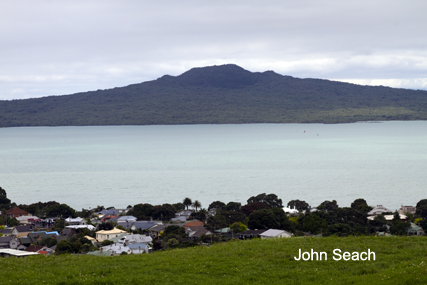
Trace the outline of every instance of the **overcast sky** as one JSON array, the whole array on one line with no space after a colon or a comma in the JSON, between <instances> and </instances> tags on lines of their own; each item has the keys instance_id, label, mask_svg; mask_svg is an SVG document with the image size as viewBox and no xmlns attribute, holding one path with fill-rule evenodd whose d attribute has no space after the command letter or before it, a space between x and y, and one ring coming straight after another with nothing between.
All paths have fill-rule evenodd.
<instances>
[{"instance_id":1,"label":"overcast sky","mask_svg":"<svg viewBox=\"0 0 427 285\"><path fill-rule=\"evenodd\" d=\"M336 0L221 1L183 1L171 0L159 1L63 0L59 1L35 0L25 1L0 1L0 100L71 94L78 92L117 87L156 79L164 74L178 75L194 67L234 63L250 71L260 71L273 70L280 74L303 78L322 78L369 85L378 85L427 90L427 0L368 0L350 1Z\"/></svg>"}]
</instances>

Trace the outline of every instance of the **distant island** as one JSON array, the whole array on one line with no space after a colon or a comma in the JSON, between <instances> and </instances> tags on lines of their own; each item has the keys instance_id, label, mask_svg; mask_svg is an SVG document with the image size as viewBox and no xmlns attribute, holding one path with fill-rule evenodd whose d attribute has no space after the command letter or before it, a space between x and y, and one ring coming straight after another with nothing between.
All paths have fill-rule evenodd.
<instances>
[{"instance_id":1,"label":"distant island","mask_svg":"<svg viewBox=\"0 0 427 285\"><path fill-rule=\"evenodd\" d=\"M178 76L166 75L155 80L117 88L65 95L20 100L0 101L0 127L41 126L131 125L209 124L280 123L347 123L361 121L413 120L427 120L427 91L391 88L382 86L366 86L320 79L302 79L280 75L272 71L260 72L251 72L231 63L226 65L194 68Z\"/></svg>"}]
</instances>

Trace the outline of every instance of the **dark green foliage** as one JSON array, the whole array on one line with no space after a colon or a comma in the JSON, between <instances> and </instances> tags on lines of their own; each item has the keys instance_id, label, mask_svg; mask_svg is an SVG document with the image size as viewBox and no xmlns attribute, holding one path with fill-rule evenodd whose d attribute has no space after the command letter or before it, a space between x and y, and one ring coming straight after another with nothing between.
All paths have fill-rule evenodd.
<instances>
[{"instance_id":1,"label":"dark green foliage","mask_svg":"<svg viewBox=\"0 0 427 285\"><path fill-rule=\"evenodd\" d=\"M416 214L420 216L424 219L427 219L427 199L421 199L416 205Z\"/></svg>"},{"instance_id":2,"label":"dark green foliage","mask_svg":"<svg viewBox=\"0 0 427 285\"><path fill-rule=\"evenodd\" d=\"M186 233L184 228L176 225L173 225L166 227L165 232L165 236L175 235L183 237L186 236Z\"/></svg>"},{"instance_id":3,"label":"dark green foliage","mask_svg":"<svg viewBox=\"0 0 427 285\"><path fill-rule=\"evenodd\" d=\"M173 207L175 212L179 212L180 211L185 210L185 205L184 207L183 203L174 203L176 204L172 204L172 208Z\"/></svg>"},{"instance_id":4,"label":"dark green foliage","mask_svg":"<svg viewBox=\"0 0 427 285\"><path fill-rule=\"evenodd\" d=\"M51 217L61 217L66 218L71 217L75 217L75 210L73 209L69 206L65 204L55 204L51 206L49 206L46 210L46 216Z\"/></svg>"},{"instance_id":5,"label":"dark green foliage","mask_svg":"<svg viewBox=\"0 0 427 285\"><path fill-rule=\"evenodd\" d=\"M195 219L201 221L205 221L207 218L207 211L204 209L199 210L201 211L196 212L192 212L189 218L190 220Z\"/></svg>"},{"instance_id":6,"label":"dark green foliage","mask_svg":"<svg viewBox=\"0 0 427 285\"><path fill-rule=\"evenodd\" d=\"M277 207L282 208L283 208L282 200L277 197L278 196L274 194L270 194L262 193L263 194L258 194L260 195L250 197L247 201L248 204L251 204L257 202L265 203L267 205L271 208Z\"/></svg>"},{"instance_id":7,"label":"dark green foliage","mask_svg":"<svg viewBox=\"0 0 427 285\"><path fill-rule=\"evenodd\" d=\"M303 212L309 208L310 206L307 202L298 200L292 200L288 202L287 207L296 209L297 210L300 212Z\"/></svg>"},{"instance_id":8,"label":"dark green foliage","mask_svg":"<svg viewBox=\"0 0 427 285\"><path fill-rule=\"evenodd\" d=\"M109 221L107 222L105 222L98 225L98 230L106 230L106 231L114 229L115 225L114 226L113 222Z\"/></svg>"},{"instance_id":9,"label":"dark green foliage","mask_svg":"<svg viewBox=\"0 0 427 285\"><path fill-rule=\"evenodd\" d=\"M192 205L192 200L190 198L186 197L183 201L183 204L186 208L188 211L188 207Z\"/></svg>"},{"instance_id":10,"label":"dark green foliage","mask_svg":"<svg viewBox=\"0 0 427 285\"><path fill-rule=\"evenodd\" d=\"M51 206L59 205L58 206L61 204L55 201L50 201L48 202L39 202L28 205L18 205L18 207L34 215L40 217L46 217L47 215L48 209L50 208L49 212L50 211L55 208ZM54 217L54 215L53 215L49 217Z\"/></svg>"},{"instance_id":11,"label":"dark green foliage","mask_svg":"<svg viewBox=\"0 0 427 285\"><path fill-rule=\"evenodd\" d=\"M319 216L318 213L311 213L313 214L306 215L302 220L302 227L303 231L308 232L312 234L318 234L327 230L328 229L328 225L327 221Z\"/></svg>"},{"instance_id":12,"label":"dark green foliage","mask_svg":"<svg viewBox=\"0 0 427 285\"><path fill-rule=\"evenodd\" d=\"M241 209L241 203L237 202L229 202L226 206L226 210L229 211L240 211Z\"/></svg>"},{"instance_id":13,"label":"dark green foliage","mask_svg":"<svg viewBox=\"0 0 427 285\"><path fill-rule=\"evenodd\" d=\"M252 203L245 205L241 207L241 211L247 216L248 216L253 212L262 209L267 209L271 208L266 204L261 202L255 202L253 203Z\"/></svg>"},{"instance_id":14,"label":"dark green foliage","mask_svg":"<svg viewBox=\"0 0 427 285\"><path fill-rule=\"evenodd\" d=\"M213 202L209 205L208 210L214 209L212 208L220 209L224 208L226 205L226 204L220 201L215 201Z\"/></svg>"},{"instance_id":15,"label":"dark green foliage","mask_svg":"<svg viewBox=\"0 0 427 285\"><path fill-rule=\"evenodd\" d=\"M368 206L366 200L361 198L360 199L356 199L353 203L352 201L351 208L352 208L358 211L365 213L365 214L372 210L372 207Z\"/></svg>"},{"instance_id":16,"label":"dark green foliage","mask_svg":"<svg viewBox=\"0 0 427 285\"><path fill-rule=\"evenodd\" d=\"M218 124L233 123L331 123L384 120L427 120L427 92L383 87L364 86L318 79L301 79L280 75L270 71L259 73L252 73L234 65L224 65L193 69L177 77L164 76L156 80L114 89L86 92L63 96L54 96L32 99L5 101L0 101L0 127L33 126L108 125Z\"/></svg>"},{"instance_id":17,"label":"dark green foliage","mask_svg":"<svg viewBox=\"0 0 427 285\"><path fill-rule=\"evenodd\" d=\"M323 202L317 207L318 210L323 211L332 211L337 208L338 208L337 201L335 200L331 201L327 201L327 200Z\"/></svg>"},{"instance_id":18,"label":"dark green foliage","mask_svg":"<svg viewBox=\"0 0 427 285\"><path fill-rule=\"evenodd\" d=\"M139 220L146 220L150 219L153 206L150 204L144 203L146 204L140 204L134 205L133 209L127 212L129 213L126 214L133 216L134 216Z\"/></svg>"},{"instance_id":19,"label":"dark green foliage","mask_svg":"<svg viewBox=\"0 0 427 285\"><path fill-rule=\"evenodd\" d=\"M7 194L5 190L4 189L0 187L0 209L7 208L5 209L9 209L9 206L11 202L11 200L7 198Z\"/></svg>"},{"instance_id":20,"label":"dark green foliage","mask_svg":"<svg viewBox=\"0 0 427 285\"><path fill-rule=\"evenodd\" d=\"M101 246L107 246L113 244L114 244L114 242L109 240L104 240L101 244Z\"/></svg>"},{"instance_id":21,"label":"dark green foliage","mask_svg":"<svg viewBox=\"0 0 427 285\"><path fill-rule=\"evenodd\" d=\"M291 230L291 223L286 216L284 212L281 208L273 208L271 209L263 209L253 212L249 215L248 226L251 229L270 229L268 228L277 229L284 229Z\"/></svg>"}]
</instances>

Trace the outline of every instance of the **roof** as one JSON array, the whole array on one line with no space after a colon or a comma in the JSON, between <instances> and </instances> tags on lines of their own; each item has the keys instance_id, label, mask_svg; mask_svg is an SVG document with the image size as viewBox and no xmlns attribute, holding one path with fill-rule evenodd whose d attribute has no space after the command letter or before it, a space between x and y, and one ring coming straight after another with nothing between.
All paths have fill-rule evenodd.
<instances>
[{"instance_id":1,"label":"roof","mask_svg":"<svg viewBox=\"0 0 427 285\"><path fill-rule=\"evenodd\" d=\"M392 212L391 210L381 205L377 205L377 206L373 208L370 212L366 213L369 215L381 214L385 212Z\"/></svg>"},{"instance_id":2,"label":"roof","mask_svg":"<svg viewBox=\"0 0 427 285\"><path fill-rule=\"evenodd\" d=\"M238 234L241 235L259 235L264 232L266 231L264 230L248 230L244 231Z\"/></svg>"},{"instance_id":3,"label":"roof","mask_svg":"<svg viewBox=\"0 0 427 285\"><path fill-rule=\"evenodd\" d=\"M31 245L25 249L25 251L30 252L36 252L42 249L44 247L42 246L35 245Z\"/></svg>"},{"instance_id":4,"label":"roof","mask_svg":"<svg viewBox=\"0 0 427 285\"><path fill-rule=\"evenodd\" d=\"M0 254L6 254L15 256L20 257L32 255L39 254L35 252L30 252L18 250L12 249L0 249Z\"/></svg>"},{"instance_id":5,"label":"roof","mask_svg":"<svg viewBox=\"0 0 427 285\"><path fill-rule=\"evenodd\" d=\"M185 224L184 223L184 227L200 227L204 225L204 223L198 220L193 220L195 221L191 221Z\"/></svg>"},{"instance_id":6,"label":"roof","mask_svg":"<svg viewBox=\"0 0 427 285\"><path fill-rule=\"evenodd\" d=\"M150 246L146 243L140 242L142 243L138 243L128 244L127 247L131 249L140 249L138 248L144 249Z\"/></svg>"},{"instance_id":7,"label":"roof","mask_svg":"<svg viewBox=\"0 0 427 285\"><path fill-rule=\"evenodd\" d=\"M31 214L17 207L14 207L10 209L6 212L6 215L14 215L18 214L23 215L29 215Z\"/></svg>"},{"instance_id":8,"label":"roof","mask_svg":"<svg viewBox=\"0 0 427 285\"><path fill-rule=\"evenodd\" d=\"M111 230L105 230L97 231L96 234L118 234L125 233L127 232L122 230L115 228Z\"/></svg>"},{"instance_id":9,"label":"roof","mask_svg":"<svg viewBox=\"0 0 427 285\"><path fill-rule=\"evenodd\" d=\"M203 226L199 227L195 226L197 227L188 227L187 230L188 234L189 232L189 237L197 238L202 236L203 235L209 235L212 233L205 228Z\"/></svg>"},{"instance_id":10,"label":"roof","mask_svg":"<svg viewBox=\"0 0 427 285\"><path fill-rule=\"evenodd\" d=\"M25 225L21 226L15 226L14 228L19 232L32 232L34 230L34 226L32 225Z\"/></svg>"},{"instance_id":11,"label":"roof","mask_svg":"<svg viewBox=\"0 0 427 285\"><path fill-rule=\"evenodd\" d=\"M290 236L292 235L288 232L284 230L272 229L270 229L260 234L260 236L265 237L276 237L280 235L285 234L286 236Z\"/></svg>"},{"instance_id":12,"label":"roof","mask_svg":"<svg viewBox=\"0 0 427 285\"><path fill-rule=\"evenodd\" d=\"M12 236L3 236L1 237L0 238L0 243L6 242L10 242L12 240L16 238Z\"/></svg>"},{"instance_id":13,"label":"roof","mask_svg":"<svg viewBox=\"0 0 427 285\"><path fill-rule=\"evenodd\" d=\"M121 221L136 221L137 219L136 217L132 216L121 216L116 220Z\"/></svg>"},{"instance_id":14,"label":"roof","mask_svg":"<svg viewBox=\"0 0 427 285\"><path fill-rule=\"evenodd\" d=\"M158 224L156 222L146 221L137 221L133 223L131 227L133 226L138 229L144 230L145 229L149 229L154 226Z\"/></svg>"},{"instance_id":15,"label":"roof","mask_svg":"<svg viewBox=\"0 0 427 285\"><path fill-rule=\"evenodd\" d=\"M96 227L92 225L68 225L70 226L66 226L65 228L72 229L77 229L86 228L92 231L96 229Z\"/></svg>"}]
</instances>

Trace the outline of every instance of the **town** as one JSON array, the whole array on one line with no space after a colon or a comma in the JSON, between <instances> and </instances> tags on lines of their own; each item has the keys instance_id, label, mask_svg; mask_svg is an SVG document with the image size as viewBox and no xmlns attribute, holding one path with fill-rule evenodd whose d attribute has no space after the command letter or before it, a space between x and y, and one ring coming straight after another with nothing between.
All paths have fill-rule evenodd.
<instances>
[{"instance_id":1,"label":"town","mask_svg":"<svg viewBox=\"0 0 427 285\"><path fill-rule=\"evenodd\" d=\"M336 201L325 201L316 207L311 207L306 201L290 200L285 207L282 200L274 194L263 193L249 198L246 205L235 202L226 203L219 201L212 202L205 210L199 202L186 198L181 202L174 204L153 205L140 203L125 209L107 208L100 206L78 212L67 205L56 202L36 203L29 205L17 205L9 200L5 190L0 187L0 206L2 210L0 221L0 255L20 257L37 254L45 255L66 253L108 256L149 253L154 251L203 245L208 246L214 243L225 242L235 239L310 237L317 238L331 236L353 236L370 235L383 236L398 235L417 236L424 235L427 228L427 199L420 200L415 206L402 206L399 210L394 212L382 205L369 206L363 198L357 199L348 207L339 207Z\"/></svg>"}]
</instances>

